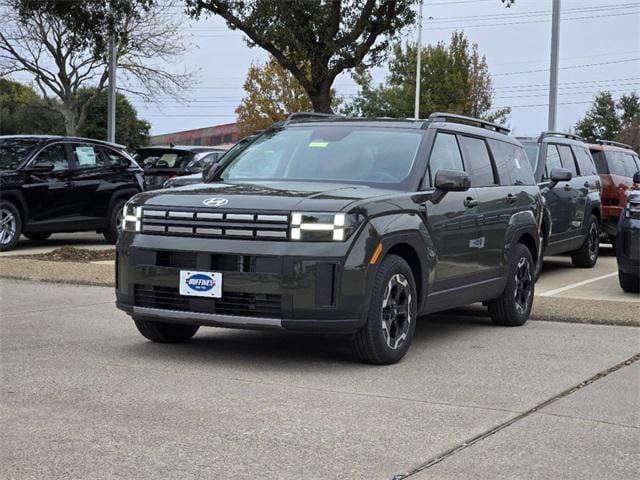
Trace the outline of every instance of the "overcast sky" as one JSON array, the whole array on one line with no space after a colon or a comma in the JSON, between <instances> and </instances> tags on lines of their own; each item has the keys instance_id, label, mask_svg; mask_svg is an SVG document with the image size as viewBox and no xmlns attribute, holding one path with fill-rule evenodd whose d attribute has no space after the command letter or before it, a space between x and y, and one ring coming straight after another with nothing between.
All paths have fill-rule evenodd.
<instances>
[{"instance_id":1,"label":"overcast sky","mask_svg":"<svg viewBox=\"0 0 640 480\"><path fill-rule=\"evenodd\" d=\"M423 31L423 45L449 39L453 30L464 30L472 42L478 43L480 52L486 56L495 87L494 106L513 106L509 124L516 134L534 134L547 128L547 114L552 0L519 0L510 8L505 8L499 0L424 0L424 11L425 21ZM558 129L569 130L585 112L597 91L607 89L617 97L626 92L640 91L640 0L562 0L562 14L561 18ZM157 104L145 104L140 100L132 99L142 117L151 122L153 135L235 121L234 110L242 98L242 84L251 62L264 62L267 54L258 47L250 48L244 43L242 33L229 31L219 17L211 17L189 22L192 47L182 60L185 68L198 71L199 85L188 94L189 102L183 106L168 98ZM348 74L337 78L335 86L339 95L348 98L358 91ZM386 71L381 68L374 71L374 80L383 81ZM408 33L407 39L415 40L416 29Z\"/></svg>"}]
</instances>

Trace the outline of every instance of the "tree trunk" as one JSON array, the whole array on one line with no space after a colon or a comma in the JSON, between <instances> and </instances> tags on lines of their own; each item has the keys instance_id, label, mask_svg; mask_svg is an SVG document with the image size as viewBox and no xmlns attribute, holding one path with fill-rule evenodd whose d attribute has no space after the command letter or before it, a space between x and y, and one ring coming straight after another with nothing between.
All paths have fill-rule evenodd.
<instances>
[{"instance_id":1,"label":"tree trunk","mask_svg":"<svg viewBox=\"0 0 640 480\"><path fill-rule=\"evenodd\" d=\"M330 85L323 85L318 88L314 94L308 93L313 106L315 112L332 114L333 112L331 105L331 90Z\"/></svg>"},{"instance_id":2,"label":"tree trunk","mask_svg":"<svg viewBox=\"0 0 640 480\"><path fill-rule=\"evenodd\" d=\"M77 115L73 109L64 105L60 107L60 112L63 116L66 134L68 136L77 136L78 132Z\"/></svg>"}]
</instances>

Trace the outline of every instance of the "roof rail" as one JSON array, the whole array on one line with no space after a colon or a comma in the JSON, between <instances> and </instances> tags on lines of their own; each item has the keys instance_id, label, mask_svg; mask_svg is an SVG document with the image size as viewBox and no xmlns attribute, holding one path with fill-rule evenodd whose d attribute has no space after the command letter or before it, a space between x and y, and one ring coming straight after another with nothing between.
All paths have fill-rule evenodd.
<instances>
[{"instance_id":1,"label":"roof rail","mask_svg":"<svg viewBox=\"0 0 640 480\"><path fill-rule=\"evenodd\" d=\"M630 145L615 141L600 139L596 139L596 143L603 145L607 145L619 147L627 149L633 149Z\"/></svg>"},{"instance_id":2,"label":"roof rail","mask_svg":"<svg viewBox=\"0 0 640 480\"><path fill-rule=\"evenodd\" d=\"M555 137L562 137L570 139L579 141L583 141L583 138L577 135L569 133L553 131L544 131L540 134L539 141L546 137L554 136Z\"/></svg>"},{"instance_id":3,"label":"roof rail","mask_svg":"<svg viewBox=\"0 0 640 480\"><path fill-rule=\"evenodd\" d=\"M311 119L309 120L317 119L340 118L345 118L341 116L333 114L316 112L296 112L291 114L284 120L283 126L287 125L293 121L300 120Z\"/></svg>"},{"instance_id":4,"label":"roof rail","mask_svg":"<svg viewBox=\"0 0 640 480\"><path fill-rule=\"evenodd\" d=\"M483 120L471 117L455 114L440 112L433 112L428 118L428 122L442 121L444 122L452 120L461 123L465 123L495 131L499 133L508 134L510 133L510 129L498 124Z\"/></svg>"}]
</instances>

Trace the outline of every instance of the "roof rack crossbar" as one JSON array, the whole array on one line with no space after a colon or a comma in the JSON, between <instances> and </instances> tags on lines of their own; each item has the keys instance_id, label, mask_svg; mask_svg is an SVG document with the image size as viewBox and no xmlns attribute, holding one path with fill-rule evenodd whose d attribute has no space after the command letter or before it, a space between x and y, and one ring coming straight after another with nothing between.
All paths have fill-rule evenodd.
<instances>
[{"instance_id":1,"label":"roof rack crossbar","mask_svg":"<svg viewBox=\"0 0 640 480\"><path fill-rule=\"evenodd\" d=\"M633 149L630 145L620 142L609 140L602 139L598 139L597 138L596 143L603 145L606 145L615 146L628 149Z\"/></svg>"},{"instance_id":2,"label":"roof rack crossbar","mask_svg":"<svg viewBox=\"0 0 640 480\"><path fill-rule=\"evenodd\" d=\"M310 119L333 118L340 118L342 116L328 113L312 112L296 112L290 114L285 120L283 125L285 126L293 121L298 120Z\"/></svg>"},{"instance_id":3,"label":"roof rack crossbar","mask_svg":"<svg viewBox=\"0 0 640 480\"><path fill-rule=\"evenodd\" d=\"M583 141L583 138L577 135L569 133L553 131L543 131L540 135L539 140L541 140L545 137L555 136L558 137L564 137L570 139L581 141Z\"/></svg>"},{"instance_id":4,"label":"roof rack crossbar","mask_svg":"<svg viewBox=\"0 0 640 480\"><path fill-rule=\"evenodd\" d=\"M461 115L442 112L433 112L428 118L427 122L444 121L453 120L462 123L466 123L495 131L499 133L508 134L510 133L510 129L501 125L480 119Z\"/></svg>"}]
</instances>

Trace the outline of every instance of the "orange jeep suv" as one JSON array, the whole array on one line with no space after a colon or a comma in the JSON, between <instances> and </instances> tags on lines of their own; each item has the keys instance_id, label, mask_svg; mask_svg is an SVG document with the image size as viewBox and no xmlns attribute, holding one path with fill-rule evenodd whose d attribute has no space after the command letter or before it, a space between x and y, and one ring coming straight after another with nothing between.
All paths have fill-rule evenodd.
<instances>
[{"instance_id":1,"label":"orange jeep suv","mask_svg":"<svg viewBox=\"0 0 640 480\"><path fill-rule=\"evenodd\" d=\"M602 213L602 230L614 244L618 220L626 201L627 192L633 185L632 176L640 170L640 160L637 153L628 145L622 143L606 140L597 140L596 144L589 145L602 185L601 195Z\"/></svg>"}]
</instances>

